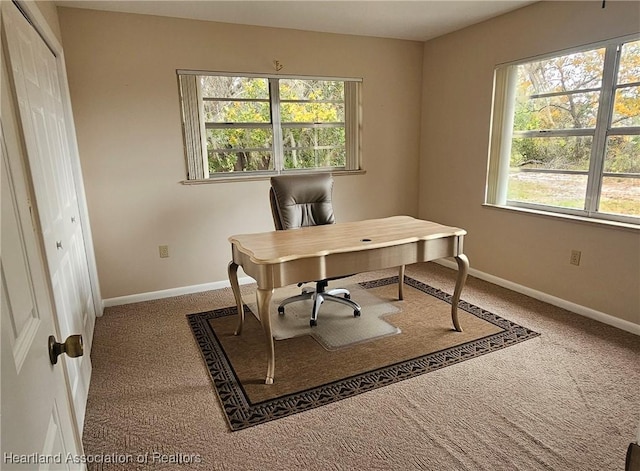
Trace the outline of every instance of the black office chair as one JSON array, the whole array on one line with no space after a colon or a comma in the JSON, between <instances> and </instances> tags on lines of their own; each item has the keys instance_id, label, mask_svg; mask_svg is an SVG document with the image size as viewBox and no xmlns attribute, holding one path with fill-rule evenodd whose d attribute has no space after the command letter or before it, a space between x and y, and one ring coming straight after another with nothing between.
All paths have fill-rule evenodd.
<instances>
[{"instance_id":1,"label":"black office chair","mask_svg":"<svg viewBox=\"0 0 640 471\"><path fill-rule=\"evenodd\" d=\"M286 230L318 225L333 224L335 220L332 204L333 177L327 173L318 174L290 175L271 177L270 201L273 219L276 230ZM285 306L293 302L309 299L313 299L313 305L310 321L312 327L317 325L318 312L323 302L328 301L336 302L352 308L355 317L359 317L361 313L361 307L355 302L351 300L349 291L341 288L327 290L328 282L342 277L338 277L315 281L316 288L303 288L302 293L284 300L278 307L279 314L284 315ZM302 286L304 282L297 285Z\"/></svg>"}]
</instances>

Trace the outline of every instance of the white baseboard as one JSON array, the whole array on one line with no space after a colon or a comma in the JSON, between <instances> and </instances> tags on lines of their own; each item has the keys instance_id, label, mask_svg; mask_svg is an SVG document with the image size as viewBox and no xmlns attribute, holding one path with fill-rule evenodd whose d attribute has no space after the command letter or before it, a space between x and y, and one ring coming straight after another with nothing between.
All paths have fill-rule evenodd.
<instances>
[{"instance_id":1,"label":"white baseboard","mask_svg":"<svg viewBox=\"0 0 640 471\"><path fill-rule=\"evenodd\" d=\"M474 269L470 267L469 275L553 305L640 336L640 325L604 313L527 287ZM225 288L230 286L229 280L215 282L131 295L107 299L103 300L104 307L116 306L126 304L146 301ZM441 259L435 263L457 270L457 265L453 260ZM256 282L253 278L246 276L239 278L239 284L243 285Z\"/></svg>"},{"instance_id":2,"label":"white baseboard","mask_svg":"<svg viewBox=\"0 0 640 471\"><path fill-rule=\"evenodd\" d=\"M539 300L575 313L618 328L640 336L640 325L616 317L563 299L527 287L480 271L472 268L469 268L469 275ZM439 259L436 263L457 270L457 265L454 261L446 259Z\"/></svg>"},{"instance_id":3,"label":"white baseboard","mask_svg":"<svg viewBox=\"0 0 640 471\"><path fill-rule=\"evenodd\" d=\"M229 287L231 283L227 280L202 284L149 292L106 299L103 300L104 307L108 307L159 299L200 292L219 289ZM238 278L240 285L255 283L254 279L248 276Z\"/></svg>"}]
</instances>

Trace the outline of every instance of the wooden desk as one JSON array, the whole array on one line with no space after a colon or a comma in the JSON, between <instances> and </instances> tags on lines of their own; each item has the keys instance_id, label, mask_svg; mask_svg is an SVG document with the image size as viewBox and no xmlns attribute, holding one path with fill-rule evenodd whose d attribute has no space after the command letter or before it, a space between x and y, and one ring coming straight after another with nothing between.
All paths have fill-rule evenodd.
<instances>
[{"instance_id":1,"label":"wooden desk","mask_svg":"<svg viewBox=\"0 0 640 471\"><path fill-rule=\"evenodd\" d=\"M228 267L228 274L238 308L239 320L235 335L241 335L244 319L244 312L237 275L238 265L257 282L257 303L260 321L264 330L268 356L266 384L273 384L275 369L275 356L270 317L270 302L274 289L300 282L311 281L400 266L399 289L399 299L403 298L404 265L455 256L458 266L458 274L452 302L451 314L455 330L462 331L457 316L457 307L468 270L468 259L463 253L463 240L466 230L403 216L386 218L252 234L235 235L228 238L232 245L232 260Z\"/></svg>"}]
</instances>

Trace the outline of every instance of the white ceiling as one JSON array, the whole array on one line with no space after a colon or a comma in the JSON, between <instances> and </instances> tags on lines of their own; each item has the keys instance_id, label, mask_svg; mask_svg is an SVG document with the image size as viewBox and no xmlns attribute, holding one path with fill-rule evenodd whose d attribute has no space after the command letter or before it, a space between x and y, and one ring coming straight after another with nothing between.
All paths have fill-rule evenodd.
<instances>
[{"instance_id":1,"label":"white ceiling","mask_svg":"<svg viewBox=\"0 0 640 471\"><path fill-rule=\"evenodd\" d=\"M294 0L285 1L249 0L222 1L214 0L59 0L55 3L60 6L206 20L240 24L286 28L304 30L424 41L465 27L508 12L535 2L522 0L497 1L473 0L463 1L449 0L445 1L425 0L393 1L378 0L340 1Z\"/></svg>"}]
</instances>

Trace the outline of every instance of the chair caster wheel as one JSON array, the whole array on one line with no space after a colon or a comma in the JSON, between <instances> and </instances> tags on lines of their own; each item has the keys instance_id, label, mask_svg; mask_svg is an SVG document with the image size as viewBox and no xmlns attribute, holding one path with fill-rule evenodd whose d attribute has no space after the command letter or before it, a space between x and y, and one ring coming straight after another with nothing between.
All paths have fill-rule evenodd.
<instances>
[{"instance_id":1,"label":"chair caster wheel","mask_svg":"<svg viewBox=\"0 0 640 471\"><path fill-rule=\"evenodd\" d=\"M284 312L284 307L280 306L278 308L278 314L280 315L284 315L285 311Z\"/></svg>"},{"instance_id":2,"label":"chair caster wheel","mask_svg":"<svg viewBox=\"0 0 640 471\"><path fill-rule=\"evenodd\" d=\"M313 319L311 319L310 322L310 327L313 327L317 325L317 321Z\"/></svg>"},{"instance_id":3,"label":"chair caster wheel","mask_svg":"<svg viewBox=\"0 0 640 471\"><path fill-rule=\"evenodd\" d=\"M349 293L345 294L344 295L344 299L351 299L351 297Z\"/></svg>"},{"instance_id":4,"label":"chair caster wheel","mask_svg":"<svg viewBox=\"0 0 640 471\"><path fill-rule=\"evenodd\" d=\"M361 311L355 310L354 311L354 317L360 317L361 315Z\"/></svg>"}]
</instances>

